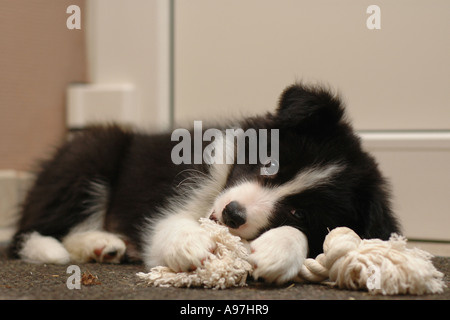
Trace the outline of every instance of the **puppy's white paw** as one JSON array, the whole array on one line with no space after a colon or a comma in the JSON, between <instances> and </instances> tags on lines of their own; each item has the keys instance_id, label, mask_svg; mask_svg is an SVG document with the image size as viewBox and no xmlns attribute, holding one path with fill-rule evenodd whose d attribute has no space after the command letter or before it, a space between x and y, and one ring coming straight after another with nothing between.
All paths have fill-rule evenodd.
<instances>
[{"instance_id":1,"label":"puppy's white paw","mask_svg":"<svg viewBox=\"0 0 450 320\"><path fill-rule=\"evenodd\" d=\"M126 251L126 246L123 240L118 237L118 236L111 233L100 231L88 231L84 232L70 234L63 239L63 244L69 253L72 260L78 262L86 262L93 261L111 263L120 263Z\"/></svg>"},{"instance_id":2,"label":"puppy's white paw","mask_svg":"<svg viewBox=\"0 0 450 320\"><path fill-rule=\"evenodd\" d=\"M37 232L33 232L23 236L23 241L22 248L19 252L19 256L24 260L28 262L35 263L65 264L70 261L70 257L68 252L58 240L52 237L48 236L43 236Z\"/></svg>"},{"instance_id":3,"label":"puppy's white paw","mask_svg":"<svg viewBox=\"0 0 450 320\"><path fill-rule=\"evenodd\" d=\"M266 282L281 284L294 279L297 275L307 255L308 245L306 236L299 230L289 226L284 226L271 229L260 236L251 243L251 249L250 262L255 266L252 275L254 279L263 278Z\"/></svg>"},{"instance_id":4,"label":"puppy's white paw","mask_svg":"<svg viewBox=\"0 0 450 320\"><path fill-rule=\"evenodd\" d=\"M175 214L164 218L151 225L151 232L147 233L147 238L143 238L146 244L143 248L143 258L144 262L148 268L164 265L169 267L175 271L189 271L201 266L202 264L216 248L216 244L212 239L209 233L201 227L198 221L194 220L190 214Z\"/></svg>"},{"instance_id":5,"label":"puppy's white paw","mask_svg":"<svg viewBox=\"0 0 450 320\"><path fill-rule=\"evenodd\" d=\"M170 235L170 239L163 256L164 261L169 267L175 271L189 271L194 270L198 267L200 267L210 254L214 251L216 244L209 235L209 233L199 227L195 228L190 227L179 231L178 233Z\"/></svg>"}]
</instances>

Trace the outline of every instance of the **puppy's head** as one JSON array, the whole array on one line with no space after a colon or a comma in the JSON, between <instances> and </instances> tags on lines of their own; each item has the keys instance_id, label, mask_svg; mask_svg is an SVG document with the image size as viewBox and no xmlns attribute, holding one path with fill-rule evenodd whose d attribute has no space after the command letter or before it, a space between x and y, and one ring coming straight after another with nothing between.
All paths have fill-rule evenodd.
<instances>
[{"instance_id":1,"label":"puppy's head","mask_svg":"<svg viewBox=\"0 0 450 320\"><path fill-rule=\"evenodd\" d=\"M246 239L254 239L268 229L285 225L289 225L299 229L307 235L310 245L310 256L321 252L323 240L328 231L338 226L348 226L364 237L374 237L386 238L392 232L397 230L396 222L391 216L384 182L373 159L361 149L359 139L355 136L351 127L344 118L344 109L338 98L322 88L295 85L286 89L281 96L278 108L275 113L251 121L243 126L279 130L278 144L279 150L279 159L256 164L234 164L230 172L224 190L215 200L211 211L210 218L229 227L232 233ZM275 174L261 174L267 168Z\"/></svg>"}]
</instances>

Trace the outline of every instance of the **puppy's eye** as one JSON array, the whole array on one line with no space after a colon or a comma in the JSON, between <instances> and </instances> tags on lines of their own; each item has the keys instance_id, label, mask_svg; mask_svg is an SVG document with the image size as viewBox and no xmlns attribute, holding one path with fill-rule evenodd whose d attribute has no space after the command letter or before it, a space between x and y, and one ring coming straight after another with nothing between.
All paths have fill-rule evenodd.
<instances>
[{"instance_id":1,"label":"puppy's eye","mask_svg":"<svg viewBox=\"0 0 450 320\"><path fill-rule=\"evenodd\" d=\"M296 218L303 218L305 214L305 210L299 209L291 209L290 212L290 214Z\"/></svg>"},{"instance_id":2,"label":"puppy's eye","mask_svg":"<svg viewBox=\"0 0 450 320\"><path fill-rule=\"evenodd\" d=\"M279 164L277 160L273 159L268 159L261 168L260 170L260 174L267 177L271 178L275 177L275 176L279 169Z\"/></svg>"}]
</instances>

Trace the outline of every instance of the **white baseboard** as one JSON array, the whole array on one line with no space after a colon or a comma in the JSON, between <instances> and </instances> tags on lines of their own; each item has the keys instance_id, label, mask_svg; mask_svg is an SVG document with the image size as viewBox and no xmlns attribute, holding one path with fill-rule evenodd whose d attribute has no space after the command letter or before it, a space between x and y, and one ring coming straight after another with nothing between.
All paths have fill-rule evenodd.
<instances>
[{"instance_id":1,"label":"white baseboard","mask_svg":"<svg viewBox=\"0 0 450 320\"><path fill-rule=\"evenodd\" d=\"M364 147L374 155L377 160L384 175L390 180L393 190L393 200L394 208L403 226L404 235L409 238L428 240L450 241L450 234L449 230L450 218L450 132L446 131L438 132L368 132L360 133Z\"/></svg>"},{"instance_id":2,"label":"white baseboard","mask_svg":"<svg viewBox=\"0 0 450 320\"><path fill-rule=\"evenodd\" d=\"M360 132L359 134L365 146L371 149L384 149L382 150L391 149L419 149L424 150L437 149L450 150L450 132L443 131L439 132L396 132L385 132L381 131L379 132Z\"/></svg>"},{"instance_id":3,"label":"white baseboard","mask_svg":"<svg viewBox=\"0 0 450 320\"><path fill-rule=\"evenodd\" d=\"M28 188L33 180L33 175L29 173L20 171L10 170L0 170L0 241L6 241L13 235L18 217L18 213L19 207L25 195Z\"/></svg>"}]
</instances>

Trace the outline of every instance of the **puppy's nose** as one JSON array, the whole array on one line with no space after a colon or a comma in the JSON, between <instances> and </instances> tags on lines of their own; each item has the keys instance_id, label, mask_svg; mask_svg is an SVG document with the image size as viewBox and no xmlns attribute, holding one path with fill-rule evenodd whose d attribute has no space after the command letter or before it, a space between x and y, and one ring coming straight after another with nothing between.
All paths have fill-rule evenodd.
<instances>
[{"instance_id":1,"label":"puppy's nose","mask_svg":"<svg viewBox=\"0 0 450 320\"><path fill-rule=\"evenodd\" d=\"M246 222L246 215L245 208L240 205L237 201L232 201L224 208L222 214L223 223L231 228L235 229L237 228Z\"/></svg>"}]
</instances>

